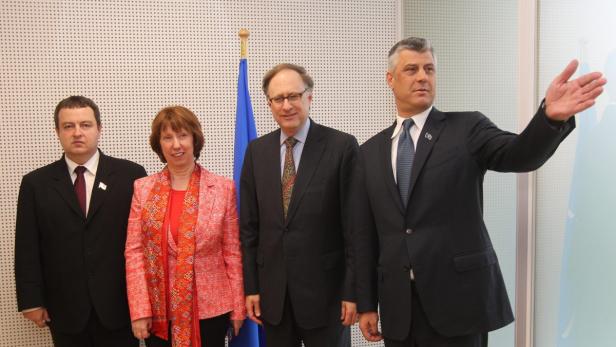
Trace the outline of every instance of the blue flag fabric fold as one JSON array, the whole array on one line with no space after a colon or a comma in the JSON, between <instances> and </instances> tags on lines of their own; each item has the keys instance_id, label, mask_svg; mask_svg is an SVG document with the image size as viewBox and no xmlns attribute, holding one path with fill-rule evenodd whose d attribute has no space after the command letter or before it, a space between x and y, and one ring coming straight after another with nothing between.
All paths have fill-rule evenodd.
<instances>
[{"instance_id":1,"label":"blue flag fabric fold","mask_svg":"<svg viewBox=\"0 0 616 347\"><path fill-rule=\"evenodd\" d=\"M257 137L251 101L248 87L247 64L247 59L241 59L239 66L236 113L233 176L236 187L238 206L240 197L239 185L243 161L246 148L249 142ZM250 320L246 319L239 335L232 338L229 344L230 347L265 347L263 329Z\"/></svg>"},{"instance_id":2,"label":"blue flag fabric fold","mask_svg":"<svg viewBox=\"0 0 616 347\"><path fill-rule=\"evenodd\" d=\"M257 137L253 111L248 87L247 64L247 59L240 59L239 68L237 98L235 134L234 153L234 157L233 178L235 182L238 196L237 197L239 203L239 183L244 156L246 148L249 142Z\"/></svg>"}]
</instances>

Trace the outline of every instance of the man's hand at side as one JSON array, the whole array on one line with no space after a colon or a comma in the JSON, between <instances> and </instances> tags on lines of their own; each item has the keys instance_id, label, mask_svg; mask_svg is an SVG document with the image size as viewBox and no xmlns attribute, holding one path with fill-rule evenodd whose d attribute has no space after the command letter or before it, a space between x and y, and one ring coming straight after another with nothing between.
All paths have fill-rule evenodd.
<instances>
[{"instance_id":1,"label":"man's hand at side","mask_svg":"<svg viewBox=\"0 0 616 347\"><path fill-rule=\"evenodd\" d=\"M383 338L380 331L378 329L378 325L379 317L377 312L365 312L359 314L359 325L360 329L366 340L372 342L376 342L382 340Z\"/></svg>"},{"instance_id":2,"label":"man's hand at side","mask_svg":"<svg viewBox=\"0 0 616 347\"><path fill-rule=\"evenodd\" d=\"M260 303L260 294L254 295L247 295L245 299L248 318L260 325L262 325L262 321L260 319L261 314Z\"/></svg>"}]
</instances>

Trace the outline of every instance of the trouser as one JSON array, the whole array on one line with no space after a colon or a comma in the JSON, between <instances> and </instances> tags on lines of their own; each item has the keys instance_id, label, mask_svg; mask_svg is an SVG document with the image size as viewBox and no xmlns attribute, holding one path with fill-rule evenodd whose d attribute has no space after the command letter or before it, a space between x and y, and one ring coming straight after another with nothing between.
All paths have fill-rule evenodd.
<instances>
[{"instance_id":1,"label":"trouser","mask_svg":"<svg viewBox=\"0 0 616 347\"><path fill-rule=\"evenodd\" d=\"M433 329L428 320L415 286L415 282L411 280L411 295L412 299L411 306L411 325L409 335L402 341L385 338L385 346L388 347L487 347L488 333L482 333L462 336L450 337L443 336Z\"/></svg>"}]
</instances>

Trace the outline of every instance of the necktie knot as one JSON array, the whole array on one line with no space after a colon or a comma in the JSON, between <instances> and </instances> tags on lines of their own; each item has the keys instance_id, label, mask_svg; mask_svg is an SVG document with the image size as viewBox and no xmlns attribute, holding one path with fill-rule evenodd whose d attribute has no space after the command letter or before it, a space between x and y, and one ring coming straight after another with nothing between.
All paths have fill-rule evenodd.
<instances>
[{"instance_id":1,"label":"necktie knot","mask_svg":"<svg viewBox=\"0 0 616 347\"><path fill-rule=\"evenodd\" d=\"M402 124L403 127L406 133L407 131L407 134L412 126L413 126L414 122L411 118L407 118L409 119L404 120Z\"/></svg>"},{"instance_id":2,"label":"necktie knot","mask_svg":"<svg viewBox=\"0 0 616 347\"><path fill-rule=\"evenodd\" d=\"M288 137L284 142L285 145L287 149L291 149L295 146L298 141L298 140L293 137Z\"/></svg>"},{"instance_id":3,"label":"necktie knot","mask_svg":"<svg viewBox=\"0 0 616 347\"><path fill-rule=\"evenodd\" d=\"M86 167L82 166L77 166L74 170L74 171L77 175L81 175L81 174L85 173L86 169Z\"/></svg>"}]
</instances>

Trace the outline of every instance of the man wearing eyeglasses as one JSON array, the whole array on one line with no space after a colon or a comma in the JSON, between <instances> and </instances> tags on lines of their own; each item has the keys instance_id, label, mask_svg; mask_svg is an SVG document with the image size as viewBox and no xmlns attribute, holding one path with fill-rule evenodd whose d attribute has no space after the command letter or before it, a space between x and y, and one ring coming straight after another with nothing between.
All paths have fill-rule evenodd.
<instances>
[{"instance_id":1,"label":"man wearing eyeglasses","mask_svg":"<svg viewBox=\"0 0 616 347\"><path fill-rule=\"evenodd\" d=\"M300 346L302 340L306 347L337 346L345 326L353 325L357 321L354 288L354 263L350 237L349 194L358 148L357 140L352 136L316 123L308 117L312 98L313 81L304 68L293 64L281 64L268 71L263 80L263 89L274 119L280 128L251 142L246 151L240 183L240 220L246 302L249 318L264 326L267 346L272 347Z\"/></svg>"}]
</instances>

